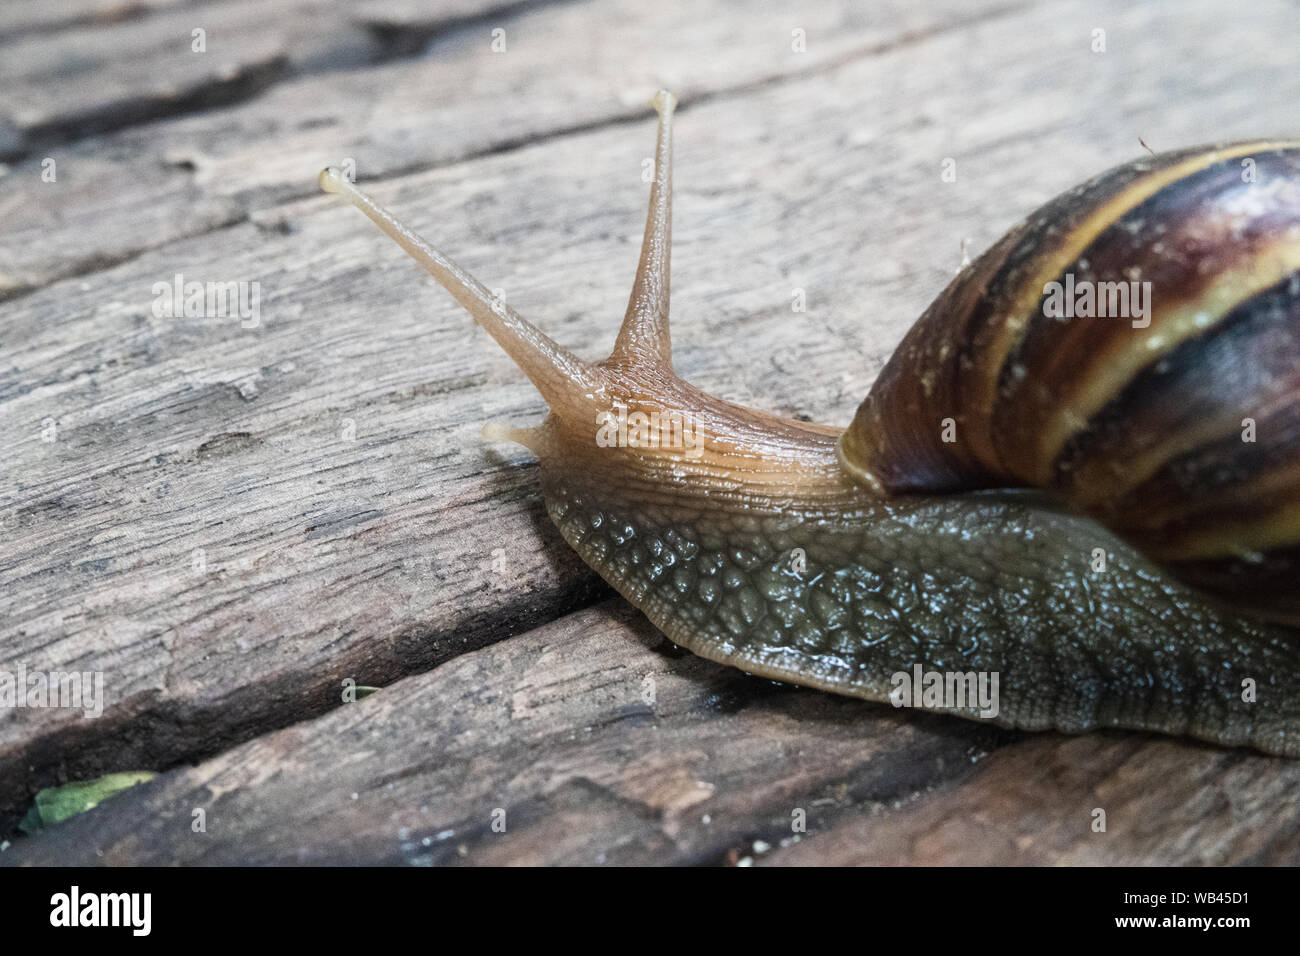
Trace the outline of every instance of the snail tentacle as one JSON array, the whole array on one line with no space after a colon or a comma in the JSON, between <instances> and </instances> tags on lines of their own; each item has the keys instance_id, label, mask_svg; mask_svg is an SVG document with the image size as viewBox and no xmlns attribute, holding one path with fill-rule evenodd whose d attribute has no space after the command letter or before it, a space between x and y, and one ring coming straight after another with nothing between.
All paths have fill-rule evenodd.
<instances>
[{"instance_id":1,"label":"snail tentacle","mask_svg":"<svg viewBox=\"0 0 1300 956\"><path fill-rule=\"evenodd\" d=\"M643 364L649 360L671 368L671 344L669 326L672 177L672 119L677 99L670 93L661 90L653 99L658 115L658 126L654 176L639 262L624 321L608 363Z\"/></svg>"},{"instance_id":2,"label":"snail tentacle","mask_svg":"<svg viewBox=\"0 0 1300 956\"><path fill-rule=\"evenodd\" d=\"M489 289L359 189L337 168L329 167L320 172L319 183L323 191L341 195L370 219L422 266L484 327L519 366L548 401L571 392L576 388L596 388L602 386L604 377L599 371L556 343L547 335L493 295Z\"/></svg>"}]
</instances>

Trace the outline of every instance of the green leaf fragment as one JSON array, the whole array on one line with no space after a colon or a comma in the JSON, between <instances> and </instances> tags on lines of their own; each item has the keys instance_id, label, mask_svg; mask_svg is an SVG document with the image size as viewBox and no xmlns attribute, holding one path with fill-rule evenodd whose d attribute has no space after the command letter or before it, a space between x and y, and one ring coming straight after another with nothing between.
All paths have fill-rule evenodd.
<instances>
[{"instance_id":1,"label":"green leaf fragment","mask_svg":"<svg viewBox=\"0 0 1300 956\"><path fill-rule=\"evenodd\" d=\"M103 801L132 786L152 779L158 775L150 770L112 773L95 779L70 783L59 787L49 788L39 791L32 806L19 825L20 830L29 835L37 833L57 823L93 808Z\"/></svg>"}]
</instances>

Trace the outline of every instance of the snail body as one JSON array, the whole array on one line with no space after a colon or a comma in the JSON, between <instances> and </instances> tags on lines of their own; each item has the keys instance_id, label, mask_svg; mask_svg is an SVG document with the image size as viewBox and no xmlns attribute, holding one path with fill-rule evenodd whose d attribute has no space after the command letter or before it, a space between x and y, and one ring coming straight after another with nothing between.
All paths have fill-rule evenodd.
<instances>
[{"instance_id":1,"label":"snail body","mask_svg":"<svg viewBox=\"0 0 1300 956\"><path fill-rule=\"evenodd\" d=\"M1105 726L1155 731L1300 756L1300 643L1290 569L1300 536L1300 461L1300 386L1300 147L1279 143L1240 144L1149 158L1098 177L1038 211L962 272L906 336L846 431L774 416L706 395L673 372L668 318L671 217L671 94L659 93L655 178L637 275L622 328L609 359L587 363L556 344L331 168L320 175L324 190L341 193L415 257L503 346L548 401L551 414L535 429L488 426L485 436L517 440L537 454L546 509L571 547L673 641L705 657L772 678L896 705L899 673L993 674L998 677L997 707L942 698L928 707L1023 729L1078 732ZM1151 282L1144 316L1057 316L1043 304L1062 275L1084 283ZM1256 442L1257 457L1224 458L1244 419L1296 438L1284 447ZM1253 161L1258 181L1242 181L1242 158ZM1225 380L1198 379L1197 361Z\"/></svg>"}]
</instances>

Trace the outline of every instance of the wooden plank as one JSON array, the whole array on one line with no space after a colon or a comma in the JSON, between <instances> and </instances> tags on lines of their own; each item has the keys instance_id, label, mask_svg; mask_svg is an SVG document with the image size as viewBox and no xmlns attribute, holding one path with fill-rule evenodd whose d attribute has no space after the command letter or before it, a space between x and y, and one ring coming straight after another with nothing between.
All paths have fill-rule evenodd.
<instances>
[{"instance_id":1,"label":"wooden plank","mask_svg":"<svg viewBox=\"0 0 1300 956\"><path fill-rule=\"evenodd\" d=\"M417 53L434 35L490 13L506 16L524 6L517 0L449 0L422 4L418 15L408 5L393 6L391 0L342 5L322 0L206 0L184 3L149 0L118 2L105 1L14 8L0 17L0 83L8 93L0 107L0 159L14 158L98 133L246 99L292 74L327 72Z\"/></svg>"},{"instance_id":2,"label":"wooden plank","mask_svg":"<svg viewBox=\"0 0 1300 956\"><path fill-rule=\"evenodd\" d=\"M162 8L178 6L188 0L22 0L0 5L0 43L11 42L15 39L35 33L45 33L93 24L107 25L145 16Z\"/></svg>"},{"instance_id":3,"label":"wooden plank","mask_svg":"<svg viewBox=\"0 0 1300 956\"><path fill-rule=\"evenodd\" d=\"M249 222L164 245L104 271L54 283L3 304L0 439L10 462L1 496L0 668L104 670L110 698L105 716L91 722L51 709L0 714L0 808L13 820L33 790L58 780L144 766L162 768L336 706L342 677L381 685L588 602L602 592L544 522L525 455L477 443L482 420L537 418L542 404L466 319L352 213L325 197L254 208ZM1076 5L1024 10L829 65L819 72L700 98L680 115L674 291L678 366L689 379L733 400L828 421L846 421L888 350L956 267L962 238L978 250L1046 197L1135 152L1138 134L1158 148L1288 129L1298 79L1284 49L1251 47L1249 37L1286 29L1289 7L1266 1L1220 22L1212 7L1180 8L1187 30L1171 39L1160 27L1172 8ZM652 136L649 120L555 137L383 182L373 190L564 342L593 357L611 341L635 262L644 194L639 172ZM153 285L183 271L187 278L262 282L262 317L255 329L230 321L156 319L150 312ZM1114 52L1099 60L1087 47L1100 14ZM943 157L958 158L958 182L935 188ZM793 288L808 290L809 313L790 313ZM1158 50L1161 83L1138 82ZM58 441L40 440L47 419L58 424ZM576 795L554 813L578 812Z\"/></svg>"},{"instance_id":4,"label":"wooden plank","mask_svg":"<svg viewBox=\"0 0 1300 956\"><path fill-rule=\"evenodd\" d=\"M5 856L9 865L308 864L986 864L1294 864L1300 861L1300 818L1289 795L1300 782L1300 763L1137 735L1025 735L773 684L680 652L618 600L469 654L304 725L272 734L130 791L37 839L16 843ZM1105 809L1105 832L1093 832L1096 808ZM207 832L190 828L201 808Z\"/></svg>"},{"instance_id":5,"label":"wooden plank","mask_svg":"<svg viewBox=\"0 0 1300 956\"><path fill-rule=\"evenodd\" d=\"M760 861L765 865L1008 865L1297 865L1300 861L1300 816L1293 796L1300 781L1300 764L1286 760L1130 735L1097 734L1084 737L1037 736L993 753L967 778L897 808L871 807L795 845L780 846Z\"/></svg>"},{"instance_id":6,"label":"wooden plank","mask_svg":"<svg viewBox=\"0 0 1300 956\"><path fill-rule=\"evenodd\" d=\"M777 845L802 810L811 834L861 803L908 801L917 789L965 776L982 753L1013 738L1006 732L774 684L681 652L623 602L614 600L417 675L312 722L272 734L126 792L34 839L18 841L3 856L5 864L286 864L715 863L739 859L759 838ZM192 831L195 808L204 810L206 833ZM504 833L492 830L495 811L504 811Z\"/></svg>"},{"instance_id":7,"label":"wooden plank","mask_svg":"<svg viewBox=\"0 0 1300 956\"><path fill-rule=\"evenodd\" d=\"M486 8L479 19L445 36L419 59L289 79L287 61L279 83L252 100L227 109L129 129L106 139L44 150L14 164L0 180L0 297L17 294L59 278L101 268L179 239L243 221L252 213L316 191L308 171L351 158L365 181L445 164L568 131L644 116L646 103L657 86L672 83L685 101L829 66L843 59L966 24L1002 10L1006 0L949 0L919 8L908 0L891 0L868 15L846 2L818 5L798 21L813 39L805 54L790 51L791 17L748 2L734 4L703 20L688 8L620 0L611 3L552 7L497 21ZM368 31L409 38L387 40L390 46L437 33L448 21L397 6L381 4L348 9ZM77 127L76 115L105 109L72 80L42 94L68 100L58 114L60 129ZM294 13L276 13L283 25L257 30L268 59L288 53ZM557 59L555 51L588 34L621 37L623 42L592 46ZM155 82L181 91L186 83L160 69L154 80L127 71L132 83ZM213 57L182 60L200 90ZM507 29L505 53L490 52L491 29ZM45 184L41 178L45 159L55 160L58 182ZM242 70L257 70L259 61L241 46ZM151 93L134 90L135 101L149 105ZM137 44L173 42L150 34ZM329 27L342 44L351 32ZM154 19L132 29L161 29ZM441 16L465 12L458 4ZM105 57L115 49L103 40Z\"/></svg>"},{"instance_id":8,"label":"wooden plank","mask_svg":"<svg viewBox=\"0 0 1300 956\"><path fill-rule=\"evenodd\" d=\"M245 2L163 10L152 16L105 24L93 23L50 34L36 33L6 44L0 66L0 80L7 92L0 116L0 127L7 132L0 144L0 158L8 159L43 150L80 136L114 129L159 116L243 98L265 87L290 68L290 31L308 0L289 7ZM192 31L204 30L201 49ZM332 34L337 36L344 22L337 20ZM353 43L363 39L351 33Z\"/></svg>"}]
</instances>

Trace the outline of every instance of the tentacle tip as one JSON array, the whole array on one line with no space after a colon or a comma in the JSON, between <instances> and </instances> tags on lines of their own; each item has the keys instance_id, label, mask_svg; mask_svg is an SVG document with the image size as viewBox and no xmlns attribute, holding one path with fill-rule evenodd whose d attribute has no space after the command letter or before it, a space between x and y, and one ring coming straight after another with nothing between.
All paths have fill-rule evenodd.
<instances>
[{"instance_id":1,"label":"tentacle tip","mask_svg":"<svg viewBox=\"0 0 1300 956\"><path fill-rule=\"evenodd\" d=\"M484 424L481 431L481 438L487 442L510 441L521 445L536 453L540 447L541 437L541 430L537 428L516 428L494 420Z\"/></svg>"},{"instance_id":2,"label":"tentacle tip","mask_svg":"<svg viewBox=\"0 0 1300 956\"><path fill-rule=\"evenodd\" d=\"M493 442L497 441L510 440L511 433L512 429L508 426L501 422L493 420L487 422L482 426L481 433L481 438L486 442Z\"/></svg>"},{"instance_id":3,"label":"tentacle tip","mask_svg":"<svg viewBox=\"0 0 1300 956\"><path fill-rule=\"evenodd\" d=\"M661 89L655 93L651 104L660 115L671 115L677 106L678 101L676 96L669 91Z\"/></svg>"},{"instance_id":4,"label":"tentacle tip","mask_svg":"<svg viewBox=\"0 0 1300 956\"><path fill-rule=\"evenodd\" d=\"M342 185L344 178L342 171L336 167L330 166L323 169L319 174L318 181L320 188L325 192L331 194L336 194L342 192Z\"/></svg>"}]
</instances>

